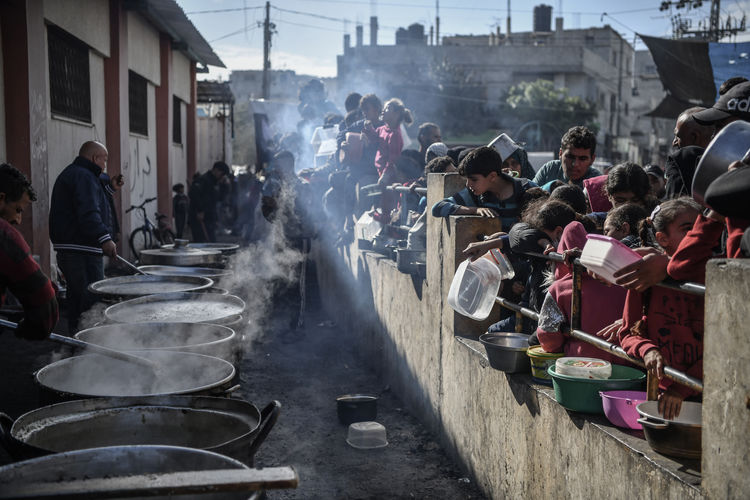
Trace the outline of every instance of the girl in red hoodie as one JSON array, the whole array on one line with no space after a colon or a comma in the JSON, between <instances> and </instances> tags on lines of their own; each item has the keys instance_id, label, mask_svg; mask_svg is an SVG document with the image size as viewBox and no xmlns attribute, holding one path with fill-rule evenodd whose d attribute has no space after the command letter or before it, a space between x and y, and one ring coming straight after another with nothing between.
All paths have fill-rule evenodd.
<instances>
[{"instance_id":1,"label":"girl in red hoodie","mask_svg":"<svg viewBox=\"0 0 750 500\"><path fill-rule=\"evenodd\" d=\"M537 330L537 337L544 350L548 352L564 352L566 356L603 358L611 363L626 364L626 361L583 341L578 340L561 332L561 324L570 324L573 287L572 269L566 263L557 263L555 267L555 281L549 288L540 311L539 324ZM625 288L605 284L593 278L584 272L582 276L581 301L581 330L588 332L598 332L621 317L626 294ZM563 231L557 250L560 254L575 249L582 249L586 242L586 231L580 222L574 221L567 225Z\"/></svg>"},{"instance_id":2,"label":"girl in red hoodie","mask_svg":"<svg viewBox=\"0 0 750 500\"><path fill-rule=\"evenodd\" d=\"M623 313L623 323L618 333L621 345L628 354L643 359L649 371L660 379L659 411L669 420L679 415L681 402L687 397L697 393L664 377L664 365L669 366L697 378L702 378L703 328L704 302L703 297L667 288L655 286L641 292L628 290ZM700 213L701 206L689 198L680 198L667 201L658 206L646 222L650 227L656 242L671 258ZM642 241L648 241L649 237L644 231L641 236Z\"/></svg>"}]
</instances>

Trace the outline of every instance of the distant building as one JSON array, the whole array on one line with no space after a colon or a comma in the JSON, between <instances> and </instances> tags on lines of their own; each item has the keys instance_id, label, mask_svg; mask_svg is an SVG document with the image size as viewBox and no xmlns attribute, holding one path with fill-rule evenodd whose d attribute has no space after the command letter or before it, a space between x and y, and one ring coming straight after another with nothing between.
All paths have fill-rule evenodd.
<instances>
[{"instance_id":1,"label":"distant building","mask_svg":"<svg viewBox=\"0 0 750 500\"><path fill-rule=\"evenodd\" d=\"M291 70L270 70L270 100L277 101L297 102L300 88L311 79L319 77L298 74ZM237 102L242 102L251 99L262 99L262 70L236 70L231 72L229 84ZM329 98L333 100L337 97L337 83L335 78L319 78L325 85ZM343 109L343 103L336 102Z\"/></svg>"},{"instance_id":2,"label":"distant building","mask_svg":"<svg viewBox=\"0 0 750 500\"><path fill-rule=\"evenodd\" d=\"M513 33L509 36L498 32L485 35L460 35L443 37L439 45L401 43L398 31L395 45L378 45L348 47L337 59L339 85L341 89L352 89L362 93L373 91L386 98L400 91L409 107L416 111L418 121L430 120L432 110L445 104L435 97L419 90L418 86L429 83L435 67L441 63L466 82L454 92L456 100L483 102L481 115L467 118L474 122L484 120L490 128L498 119L492 114L511 86L539 79L551 80L558 88L566 87L572 96L578 96L597 105L597 121L600 126L598 155L611 161L632 160L641 161L641 149L646 146L653 151L652 138L642 138L640 128L636 130L637 115L633 109L634 48L611 27L563 30L562 18L557 18L554 30L546 30L550 11L541 8L536 14L537 31ZM640 99L653 91L661 97L664 91L642 86Z\"/></svg>"},{"instance_id":3,"label":"distant building","mask_svg":"<svg viewBox=\"0 0 750 500\"><path fill-rule=\"evenodd\" d=\"M233 161L232 147L234 134L234 96L227 82L205 81L197 81L197 133L199 138L197 150L197 166L199 171L205 172L217 161L222 161L231 165Z\"/></svg>"}]
</instances>

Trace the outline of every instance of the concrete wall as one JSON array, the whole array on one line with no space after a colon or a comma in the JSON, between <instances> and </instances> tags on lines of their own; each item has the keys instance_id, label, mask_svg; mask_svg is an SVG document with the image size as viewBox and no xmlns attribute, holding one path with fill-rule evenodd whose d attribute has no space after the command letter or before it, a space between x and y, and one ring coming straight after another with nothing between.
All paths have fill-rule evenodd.
<instances>
[{"instance_id":1,"label":"concrete wall","mask_svg":"<svg viewBox=\"0 0 750 500\"><path fill-rule=\"evenodd\" d=\"M200 139L197 145L197 170L202 173L210 169L214 162L222 160L231 165L232 163L231 147L227 148L226 146L231 146L231 130L229 120L226 120L227 129L224 132L224 121L212 116L199 116L197 119L197 135ZM221 147L223 139L228 143L225 147ZM226 161L224 158L226 149Z\"/></svg>"},{"instance_id":2,"label":"concrete wall","mask_svg":"<svg viewBox=\"0 0 750 500\"><path fill-rule=\"evenodd\" d=\"M188 108L184 101L180 101L181 112L180 113L182 137L182 143L176 143L172 142L171 151L171 162L170 167L172 171L171 176L173 184L181 183L186 184L187 172L187 158L186 141L191 140L187 136L187 112Z\"/></svg>"},{"instance_id":3,"label":"concrete wall","mask_svg":"<svg viewBox=\"0 0 750 500\"><path fill-rule=\"evenodd\" d=\"M744 260L714 260L707 263L706 286L707 290L705 308L707 312L705 320L705 340L703 364L705 389L703 399L703 455L702 466L704 477L703 486L708 498L735 498L746 497L750 488L750 392L750 365L748 361L748 340L750 336L750 303L747 299L750 294L750 262Z\"/></svg>"},{"instance_id":4,"label":"concrete wall","mask_svg":"<svg viewBox=\"0 0 750 500\"><path fill-rule=\"evenodd\" d=\"M419 418L438 435L443 445L490 498L649 498L691 499L702 497L698 462L676 461L654 453L642 437L613 427L602 417L570 413L556 403L552 389L532 383L528 375L507 375L490 367L476 336L485 331L487 326L458 316L445 302L450 282L461 259L460 250L477 236L497 229L494 221L473 217L455 217L444 219L428 218L427 270L424 278L400 273L393 262L377 254L359 251L356 245L336 252L321 244L314 251L324 306L353 335L348 339L356 344L363 360L372 364L403 402L406 410ZM428 204L456 191L461 184L457 175L430 174L428 181Z\"/></svg>"},{"instance_id":5,"label":"concrete wall","mask_svg":"<svg viewBox=\"0 0 750 500\"><path fill-rule=\"evenodd\" d=\"M43 6L45 19L53 23L84 42L102 55L109 56L110 52L110 42L109 23L101 21L109 18L109 0L88 0L84 2L77 0L44 0Z\"/></svg>"}]
</instances>

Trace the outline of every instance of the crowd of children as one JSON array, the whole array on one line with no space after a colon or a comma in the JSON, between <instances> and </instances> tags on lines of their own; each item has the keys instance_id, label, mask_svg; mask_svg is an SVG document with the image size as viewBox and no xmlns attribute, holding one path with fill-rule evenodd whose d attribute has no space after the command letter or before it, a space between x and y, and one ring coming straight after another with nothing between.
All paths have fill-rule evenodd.
<instances>
[{"instance_id":1,"label":"crowd of children","mask_svg":"<svg viewBox=\"0 0 750 500\"><path fill-rule=\"evenodd\" d=\"M695 165L670 169L669 162L686 162L680 147L706 149L689 142L682 132L667 163L667 178L660 166L622 162L603 174L593 166L596 156L596 135L585 127L574 126L562 136L559 157L534 171L524 148L505 133L487 146L472 148L445 146L438 125L426 122L419 127L419 149L404 149L404 127L414 120L401 99L389 99L382 108L378 96L351 93L347 100L347 116L338 120L328 117L323 122L338 127L337 150L324 167L300 172L310 185L323 184L322 223L344 244L351 240L354 224L363 213L382 223L383 232L391 231L415 249L425 249L425 218L463 215L500 218L502 231L465 248L464 256L476 259L494 247L502 250L512 261L516 274L503 293L539 314L539 322L526 319L519 328L547 351L607 359L618 364L626 361L568 335L573 289L571 259L580 254L589 234L600 233L620 241L643 257L615 273L616 284L606 283L596 275L584 275L581 287L581 328L621 346L628 354L643 360L648 370L660 379L660 410L669 419L679 414L682 399L701 396L663 376L666 365L696 377L702 377L703 297L656 285L666 279L704 282L706 260L717 256L742 257L744 233L750 222L750 210L735 210L743 196L732 191L750 170L747 158L733 165L721 187L713 188L714 210L709 210L688 196ZM750 120L750 113L728 106L724 96L712 109L693 108L679 118L675 134L695 122L695 129L717 132L733 120ZM464 178L467 187L427 208L426 197L416 194L414 188L425 188L428 174L456 172ZM516 331L515 315L506 313L489 331ZM750 82L740 81L725 91L735 98L750 98ZM563 254L566 262L555 265L538 255L555 251ZM396 185L412 188L400 194L383 188ZM679 175L680 190L674 190L675 175ZM701 154L689 156L696 162Z\"/></svg>"}]
</instances>

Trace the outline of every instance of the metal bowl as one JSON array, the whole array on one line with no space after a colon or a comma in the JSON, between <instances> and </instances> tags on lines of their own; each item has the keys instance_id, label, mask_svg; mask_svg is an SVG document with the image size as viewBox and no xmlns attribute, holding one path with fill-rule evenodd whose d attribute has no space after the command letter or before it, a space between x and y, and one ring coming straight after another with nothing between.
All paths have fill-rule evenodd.
<instances>
[{"instance_id":1,"label":"metal bowl","mask_svg":"<svg viewBox=\"0 0 750 500\"><path fill-rule=\"evenodd\" d=\"M192 242L185 245L189 248L204 250L208 250L212 251L216 250L220 251L224 255L232 255L236 253L239 248L239 244L227 243L196 243ZM170 244L166 245L162 245L161 248L166 249L174 248L174 244Z\"/></svg>"},{"instance_id":2,"label":"metal bowl","mask_svg":"<svg viewBox=\"0 0 750 500\"><path fill-rule=\"evenodd\" d=\"M337 397L337 412L339 420L342 424L347 425L357 422L370 421L376 420L377 416L377 406L378 396L367 394L348 394Z\"/></svg>"},{"instance_id":3,"label":"metal bowl","mask_svg":"<svg viewBox=\"0 0 750 500\"><path fill-rule=\"evenodd\" d=\"M733 162L743 159L750 149L750 123L739 120L731 123L726 126L715 136L706 149L695 171L692 183L692 197L703 205L706 191L711 183L718 177L727 172L729 165Z\"/></svg>"},{"instance_id":4,"label":"metal bowl","mask_svg":"<svg viewBox=\"0 0 750 500\"><path fill-rule=\"evenodd\" d=\"M527 355L527 351L529 346L528 336L523 334L499 332L500 333L487 333L480 336L479 341L484 345L491 368L510 373L528 372L530 368Z\"/></svg>"}]
</instances>

